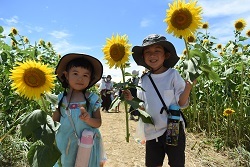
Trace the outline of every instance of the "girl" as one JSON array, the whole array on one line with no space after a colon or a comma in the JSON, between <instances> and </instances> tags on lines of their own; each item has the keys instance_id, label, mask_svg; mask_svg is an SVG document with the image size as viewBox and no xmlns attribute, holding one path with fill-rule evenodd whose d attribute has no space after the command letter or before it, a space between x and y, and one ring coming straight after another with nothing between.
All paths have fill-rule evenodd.
<instances>
[{"instance_id":1,"label":"girl","mask_svg":"<svg viewBox=\"0 0 250 167\"><path fill-rule=\"evenodd\" d=\"M70 53L62 57L57 66L55 72L59 80L62 84L63 88L65 88L64 92L58 95L59 102L58 106L56 110L53 114L53 120L59 122L61 124L56 135L56 142L58 147L61 152L61 157L58 162L64 167L74 167L78 150L78 138L80 138L82 134L83 130L88 130L94 133L93 141L94 145L92 147L90 157L88 162L89 166L94 167L103 166L103 154L102 140L100 132L98 128L101 126L102 122L100 111L101 101L98 95L94 93L86 91L93 85L100 80L103 72L103 67L100 61L93 57L85 54Z\"/></svg>"}]
</instances>

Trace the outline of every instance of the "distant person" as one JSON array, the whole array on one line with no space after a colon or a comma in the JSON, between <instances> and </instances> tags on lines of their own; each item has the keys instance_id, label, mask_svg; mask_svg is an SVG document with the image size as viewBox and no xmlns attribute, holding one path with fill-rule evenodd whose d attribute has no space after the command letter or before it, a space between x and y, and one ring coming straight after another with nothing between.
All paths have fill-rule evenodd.
<instances>
[{"instance_id":1,"label":"distant person","mask_svg":"<svg viewBox=\"0 0 250 167\"><path fill-rule=\"evenodd\" d=\"M105 96L102 96L103 93L105 93L101 91L105 89L106 89L105 82L106 84L106 77L104 76L103 75L98 89L99 93L101 96L102 101L102 105L101 106L102 110L104 110L103 101Z\"/></svg>"},{"instance_id":2,"label":"distant person","mask_svg":"<svg viewBox=\"0 0 250 167\"><path fill-rule=\"evenodd\" d=\"M113 86L113 82L110 80L112 79L111 75L107 75L105 82L104 80L104 85L101 86L101 93L100 91L102 102L102 108L103 106L102 110L106 112L108 112L110 108L110 106L112 102Z\"/></svg>"},{"instance_id":3,"label":"distant person","mask_svg":"<svg viewBox=\"0 0 250 167\"><path fill-rule=\"evenodd\" d=\"M130 116L130 120L134 120L138 121L139 120L139 116L140 114L138 110L135 110L131 105L129 110ZM135 84L133 85L138 86L139 80L139 71L133 70L132 73L132 84ZM137 88L130 88L130 91L133 97L137 97ZM137 118L134 117L137 116Z\"/></svg>"},{"instance_id":4,"label":"distant person","mask_svg":"<svg viewBox=\"0 0 250 167\"><path fill-rule=\"evenodd\" d=\"M166 144L166 136L168 121L168 116L167 111L170 105L178 106L181 108L187 107L189 103L189 96L192 86L190 82L184 80L178 72L178 71L172 68L178 62L179 58L176 53L175 46L164 37L163 35L153 34L146 37L143 41L141 46L134 46L132 49L133 55L132 53L133 58L137 64L145 67L150 70L150 72L141 77L141 81L139 85L144 89L142 90L138 89L137 97L143 101L144 101L142 108L153 118L154 125L150 124L144 123L144 130L143 130L146 142L146 146L145 165L148 167L162 167L166 153L168 157L168 164L172 167L185 167L185 145L186 139L184 130L185 126L184 119L181 115L179 127L178 145L174 146ZM126 100L132 100L133 96L129 90L122 91ZM156 92L153 82L154 82L159 92L160 96ZM159 96L163 99L167 109L162 106L164 106ZM150 78L152 78L152 82Z\"/></svg>"}]
</instances>

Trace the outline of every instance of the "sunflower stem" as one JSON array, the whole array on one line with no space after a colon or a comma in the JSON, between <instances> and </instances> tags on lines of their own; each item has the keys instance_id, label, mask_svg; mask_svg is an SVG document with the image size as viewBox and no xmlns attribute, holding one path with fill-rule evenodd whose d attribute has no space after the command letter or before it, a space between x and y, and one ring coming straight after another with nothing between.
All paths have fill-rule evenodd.
<instances>
[{"instance_id":1,"label":"sunflower stem","mask_svg":"<svg viewBox=\"0 0 250 167\"><path fill-rule=\"evenodd\" d=\"M129 142L130 133L129 132L129 127L128 112L128 105L126 101L125 101L124 105L125 103L125 107L126 121L126 141ZM123 82L124 84L125 82L125 68L122 64L121 67L120 66L122 72Z\"/></svg>"},{"instance_id":2,"label":"sunflower stem","mask_svg":"<svg viewBox=\"0 0 250 167\"><path fill-rule=\"evenodd\" d=\"M48 112L45 102L44 97L44 96L41 96L41 100L43 107L44 110L47 114Z\"/></svg>"},{"instance_id":3,"label":"sunflower stem","mask_svg":"<svg viewBox=\"0 0 250 167\"><path fill-rule=\"evenodd\" d=\"M193 124L194 123L195 123L197 118L197 114L196 107L197 109L196 98L195 88L193 85L192 90L192 94L191 92L192 96L192 101L193 103L192 112L194 116ZM187 58L189 61L190 58L188 45L186 40L184 38L184 41L187 53ZM197 120L198 126L200 122Z\"/></svg>"}]
</instances>

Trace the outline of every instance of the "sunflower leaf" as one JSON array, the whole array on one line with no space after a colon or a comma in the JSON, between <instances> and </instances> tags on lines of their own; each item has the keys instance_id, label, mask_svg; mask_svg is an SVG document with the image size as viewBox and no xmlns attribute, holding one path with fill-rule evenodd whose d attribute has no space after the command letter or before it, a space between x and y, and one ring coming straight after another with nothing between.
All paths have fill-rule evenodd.
<instances>
[{"instance_id":1,"label":"sunflower leaf","mask_svg":"<svg viewBox=\"0 0 250 167\"><path fill-rule=\"evenodd\" d=\"M190 82L192 82L201 75L202 72L199 66L200 66L201 62L201 59L199 57L195 56L191 57L189 60L185 60L183 63L185 64L183 65L184 69L185 79L189 81Z\"/></svg>"},{"instance_id":2,"label":"sunflower leaf","mask_svg":"<svg viewBox=\"0 0 250 167\"><path fill-rule=\"evenodd\" d=\"M146 112L140 109L137 110L140 112L140 117L144 123L148 123L154 125L154 122L151 116Z\"/></svg>"},{"instance_id":3,"label":"sunflower leaf","mask_svg":"<svg viewBox=\"0 0 250 167\"><path fill-rule=\"evenodd\" d=\"M57 161L60 158L61 154L57 147L54 145L50 147L49 147L45 145L41 145L37 142L38 143L35 143L31 146L27 156L28 157L28 161L30 165L30 166L35 167L50 167L54 165Z\"/></svg>"},{"instance_id":4,"label":"sunflower leaf","mask_svg":"<svg viewBox=\"0 0 250 167\"><path fill-rule=\"evenodd\" d=\"M141 106L139 105L142 101L143 103L143 101L136 97L134 97L133 100L127 100L125 101L133 107L133 109L137 109Z\"/></svg>"},{"instance_id":5,"label":"sunflower leaf","mask_svg":"<svg viewBox=\"0 0 250 167\"><path fill-rule=\"evenodd\" d=\"M34 110L34 111L30 113L25 117L21 121L21 127L22 137L25 137L29 135L38 128L42 125L46 123L47 114L44 111L40 110Z\"/></svg>"},{"instance_id":6,"label":"sunflower leaf","mask_svg":"<svg viewBox=\"0 0 250 167\"><path fill-rule=\"evenodd\" d=\"M53 105L57 105L58 103L58 96L54 94L46 93L44 95L47 101L48 101Z\"/></svg>"}]
</instances>

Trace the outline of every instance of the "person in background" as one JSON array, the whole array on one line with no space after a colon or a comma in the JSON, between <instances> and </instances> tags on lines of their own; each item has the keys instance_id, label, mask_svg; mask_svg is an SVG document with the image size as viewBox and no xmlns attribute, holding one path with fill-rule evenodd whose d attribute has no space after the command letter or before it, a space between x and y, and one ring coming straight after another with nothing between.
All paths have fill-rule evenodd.
<instances>
[{"instance_id":1,"label":"person in background","mask_svg":"<svg viewBox=\"0 0 250 167\"><path fill-rule=\"evenodd\" d=\"M168 120L167 110L164 107L150 79L151 76L164 102L169 109L170 104L183 108L187 107L189 103L189 95L192 88L192 84L182 78L178 71L173 68L179 59L176 52L174 45L170 42L164 36L156 34L151 34L144 39L141 46L134 46L132 49L133 55L132 53L133 58L137 64L149 69L149 73L142 76L139 84L144 90L138 89L137 97L143 101L144 101L142 108L153 118L154 125L144 123L144 135L146 142L146 146L145 165L148 167L162 167L166 153L168 157L168 164L172 167L185 167L185 147L186 139L184 130L185 126L183 115L180 119L178 142L178 146L166 145L166 135ZM132 100L133 96L129 90L124 90L123 93L125 99ZM164 109L162 113L160 111Z\"/></svg>"},{"instance_id":2,"label":"person in background","mask_svg":"<svg viewBox=\"0 0 250 167\"><path fill-rule=\"evenodd\" d=\"M102 138L99 129L102 123L102 120L100 110L101 102L99 96L92 92L90 92L87 90L100 80L103 72L103 66L99 60L91 56L85 54L71 53L67 54L61 58L56 68L55 72L64 89L64 92L58 95L59 102L55 112L54 112L52 117L54 121L60 122L60 126L56 134L56 142L57 146L61 153L60 159L56 165L56 166L69 167L74 167L78 150L78 141L81 136L83 131L86 130L93 132L94 136L92 140L94 144L91 151L90 157L88 162L89 166L103 166L103 163L106 161L103 156ZM59 163L62 165L57 164Z\"/></svg>"},{"instance_id":3,"label":"person in background","mask_svg":"<svg viewBox=\"0 0 250 167\"><path fill-rule=\"evenodd\" d=\"M139 116L140 114L138 110L135 110L131 105L129 110L130 116L130 120L134 120L137 121L139 120ZM139 71L133 70L132 73L132 80L131 78L132 84L134 84L136 86L138 86L139 80ZM137 89L133 87L134 88L130 88L130 91L133 97L137 97ZM137 116L137 118L134 117Z\"/></svg>"},{"instance_id":4,"label":"person in background","mask_svg":"<svg viewBox=\"0 0 250 167\"><path fill-rule=\"evenodd\" d=\"M103 102L104 98L106 95L105 93L105 96L102 96L104 92L101 91L105 89L106 89L105 83L106 83L105 79L106 81L106 77L104 76L103 75L98 89L98 90L102 100L102 104L101 107L103 111L104 109Z\"/></svg>"},{"instance_id":5,"label":"person in background","mask_svg":"<svg viewBox=\"0 0 250 167\"><path fill-rule=\"evenodd\" d=\"M101 93L100 91L102 102L102 108L103 106L102 110L107 112L109 111L112 100L113 88L113 82L110 80L112 79L111 75L107 75L104 85L103 87L102 85Z\"/></svg>"}]
</instances>

